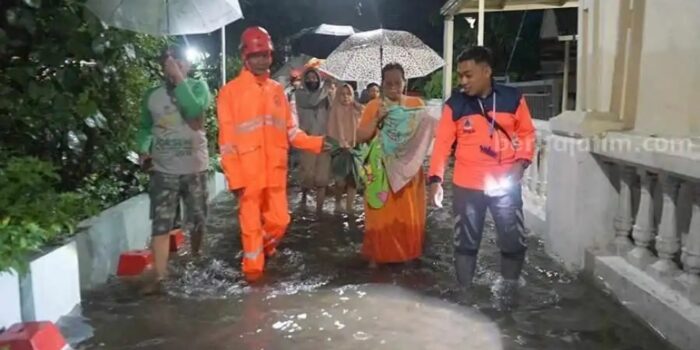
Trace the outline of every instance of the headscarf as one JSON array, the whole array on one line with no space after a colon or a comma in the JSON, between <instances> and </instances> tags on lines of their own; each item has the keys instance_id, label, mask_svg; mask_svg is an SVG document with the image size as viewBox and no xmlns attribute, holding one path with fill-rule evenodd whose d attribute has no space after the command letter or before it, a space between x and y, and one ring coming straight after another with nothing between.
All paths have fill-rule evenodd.
<instances>
[{"instance_id":1,"label":"headscarf","mask_svg":"<svg viewBox=\"0 0 700 350\"><path fill-rule=\"evenodd\" d=\"M328 135L338 141L341 147L351 148L356 145L356 140L357 130L361 116L363 106L354 100L354 91L351 85L347 83L343 83L339 88L333 101L330 109L330 113L328 123ZM344 105L341 100L342 99L340 90L345 88L349 89L352 97L350 104Z\"/></svg>"},{"instance_id":2,"label":"headscarf","mask_svg":"<svg viewBox=\"0 0 700 350\"><path fill-rule=\"evenodd\" d=\"M304 73L302 77L302 85L305 87L297 92L296 101L298 107L301 108L311 109L316 107L323 102L325 102L328 95L328 91L324 87L324 83L318 70L312 68L308 68ZM314 74L318 77L319 81L319 87L314 91L309 90L306 83L306 77L310 74Z\"/></svg>"},{"instance_id":3,"label":"headscarf","mask_svg":"<svg viewBox=\"0 0 700 350\"><path fill-rule=\"evenodd\" d=\"M311 91L305 87L295 91L295 103L297 110L299 121L299 127L308 134L313 135L324 135L327 131L327 127L328 111L330 103L327 90L323 85L323 81L319 79L320 85L316 91ZM315 74L320 78L319 72L314 69L308 69L303 76L305 81L305 77L310 74Z\"/></svg>"}]
</instances>

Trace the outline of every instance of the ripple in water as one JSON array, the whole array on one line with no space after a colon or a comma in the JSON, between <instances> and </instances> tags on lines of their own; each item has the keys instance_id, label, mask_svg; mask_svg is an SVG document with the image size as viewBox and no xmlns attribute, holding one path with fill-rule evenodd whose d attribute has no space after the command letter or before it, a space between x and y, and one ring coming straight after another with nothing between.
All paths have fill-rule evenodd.
<instances>
[{"instance_id":1,"label":"ripple in water","mask_svg":"<svg viewBox=\"0 0 700 350\"><path fill-rule=\"evenodd\" d=\"M329 283L330 279L328 276L311 276L302 281L295 280L282 282L267 289L267 299L272 299L282 295L294 295L303 292L311 292L319 289Z\"/></svg>"},{"instance_id":2,"label":"ripple in water","mask_svg":"<svg viewBox=\"0 0 700 350\"><path fill-rule=\"evenodd\" d=\"M241 273L223 261L218 259L210 259L201 264L190 260L183 266L179 267L173 266L174 274L178 277L168 282L168 293L174 296L191 298L208 299L219 299L242 294L246 285L242 282Z\"/></svg>"},{"instance_id":3,"label":"ripple in water","mask_svg":"<svg viewBox=\"0 0 700 350\"><path fill-rule=\"evenodd\" d=\"M151 347L165 343L165 340L161 338L153 338L155 339L151 339L143 341L135 345L136 348L146 348Z\"/></svg>"}]
</instances>

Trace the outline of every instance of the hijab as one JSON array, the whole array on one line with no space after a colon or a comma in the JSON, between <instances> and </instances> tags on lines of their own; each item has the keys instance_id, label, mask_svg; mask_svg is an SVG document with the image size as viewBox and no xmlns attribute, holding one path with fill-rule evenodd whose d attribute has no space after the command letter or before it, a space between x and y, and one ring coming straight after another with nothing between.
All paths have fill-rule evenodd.
<instances>
[{"instance_id":1,"label":"hijab","mask_svg":"<svg viewBox=\"0 0 700 350\"><path fill-rule=\"evenodd\" d=\"M296 102L298 107L308 109L315 108L325 101L328 96L328 91L324 88L320 73L315 68L308 68L303 75L303 89L297 91L296 96ZM319 80L319 84L314 90L307 84L306 77L311 74L315 74Z\"/></svg>"},{"instance_id":2,"label":"hijab","mask_svg":"<svg viewBox=\"0 0 700 350\"><path fill-rule=\"evenodd\" d=\"M354 91L351 85L347 83L343 83L339 88L332 103L328 123L328 135L338 141L342 147L354 147L356 144L356 135L360 120L363 106L354 100ZM342 89L348 88L353 97L348 105L342 104Z\"/></svg>"}]
</instances>

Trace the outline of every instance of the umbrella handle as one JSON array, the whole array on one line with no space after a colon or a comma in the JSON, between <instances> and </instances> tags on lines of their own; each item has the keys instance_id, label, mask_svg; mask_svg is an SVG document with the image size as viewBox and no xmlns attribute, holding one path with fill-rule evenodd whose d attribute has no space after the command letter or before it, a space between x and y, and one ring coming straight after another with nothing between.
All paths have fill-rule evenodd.
<instances>
[{"instance_id":1,"label":"umbrella handle","mask_svg":"<svg viewBox=\"0 0 700 350\"><path fill-rule=\"evenodd\" d=\"M379 50L380 54L380 71L384 68L383 57L383 42L380 46ZM383 77L382 78L383 80Z\"/></svg>"}]
</instances>

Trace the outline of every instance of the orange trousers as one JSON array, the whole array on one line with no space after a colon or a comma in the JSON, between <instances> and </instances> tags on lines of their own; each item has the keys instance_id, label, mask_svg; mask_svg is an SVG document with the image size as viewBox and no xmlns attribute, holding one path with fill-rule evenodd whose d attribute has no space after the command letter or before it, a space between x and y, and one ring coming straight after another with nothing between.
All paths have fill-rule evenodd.
<instances>
[{"instance_id":1,"label":"orange trousers","mask_svg":"<svg viewBox=\"0 0 700 350\"><path fill-rule=\"evenodd\" d=\"M242 270L247 280L254 281L260 278L263 274L266 256L271 256L276 252L276 248L285 233L290 220L286 192L286 188L280 186L279 188L245 189L240 199L239 218L244 255L242 263Z\"/></svg>"}]
</instances>

